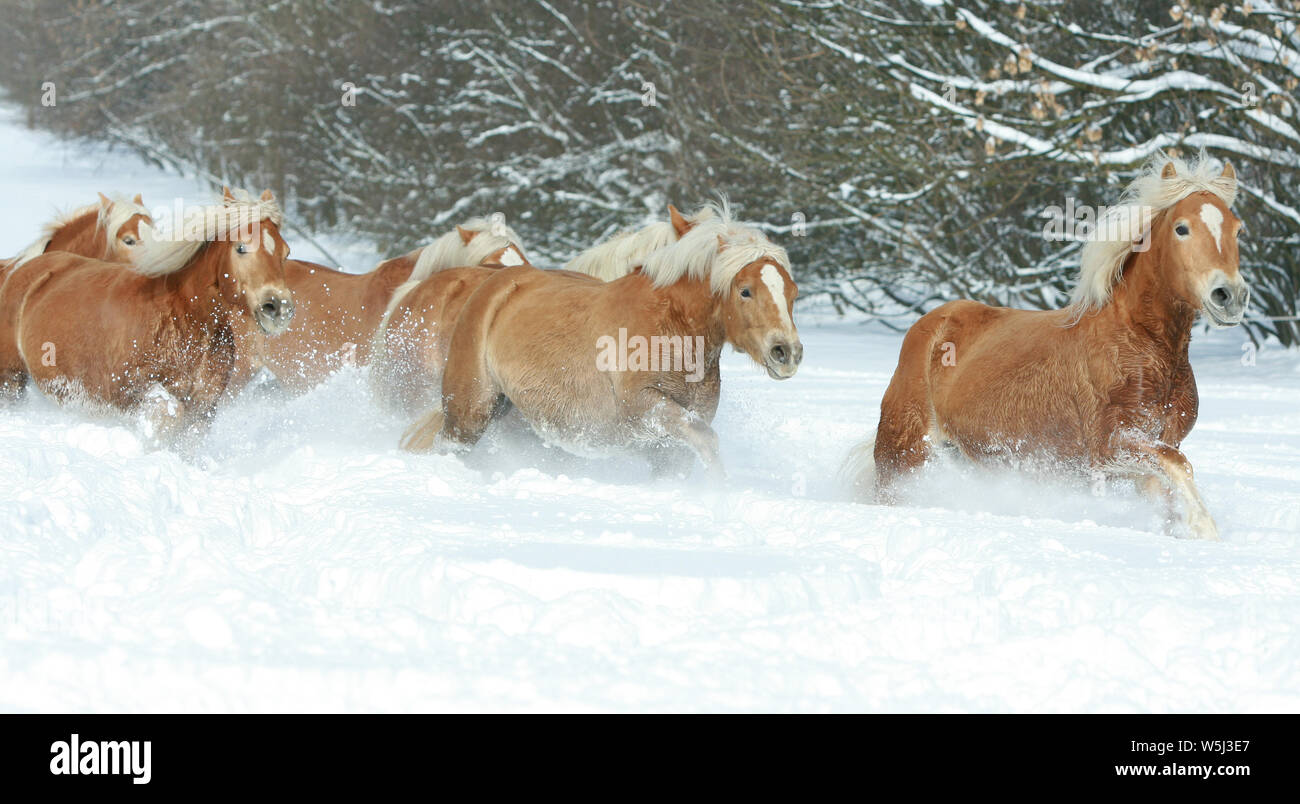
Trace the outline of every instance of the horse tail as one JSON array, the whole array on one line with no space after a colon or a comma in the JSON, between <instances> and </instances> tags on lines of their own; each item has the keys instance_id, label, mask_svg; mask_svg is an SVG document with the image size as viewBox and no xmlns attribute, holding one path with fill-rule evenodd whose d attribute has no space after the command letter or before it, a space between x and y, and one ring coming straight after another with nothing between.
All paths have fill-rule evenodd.
<instances>
[{"instance_id":1,"label":"horse tail","mask_svg":"<svg viewBox=\"0 0 1300 804\"><path fill-rule=\"evenodd\" d=\"M848 489L852 498L860 502L869 502L875 500L875 465L874 452L876 437L874 434L851 449L840 470L841 481Z\"/></svg>"},{"instance_id":2,"label":"horse tail","mask_svg":"<svg viewBox=\"0 0 1300 804\"><path fill-rule=\"evenodd\" d=\"M393 385L398 381L398 375L388 348L388 331L393 315L403 300L421 282L408 280L396 288L375 331L371 337L369 359L371 388L374 398L385 406L391 408L397 407L395 401L397 392Z\"/></svg>"},{"instance_id":3,"label":"horse tail","mask_svg":"<svg viewBox=\"0 0 1300 804\"><path fill-rule=\"evenodd\" d=\"M409 279L395 289L387 305L375 334L375 343L381 341L384 337L390 321L393 314L405 298L423 280Z\"/></svg>"}]
</instances>

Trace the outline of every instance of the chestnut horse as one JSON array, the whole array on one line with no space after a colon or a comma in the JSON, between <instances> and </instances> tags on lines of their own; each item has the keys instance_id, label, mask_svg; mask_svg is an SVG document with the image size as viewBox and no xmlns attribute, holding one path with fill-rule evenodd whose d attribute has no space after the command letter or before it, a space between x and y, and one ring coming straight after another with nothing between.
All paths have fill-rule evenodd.
<instances>
[{"instance_id":1,"label":"chestnut horse","mask_svg":"<svg viewBox=\"0 0 1300 804\"><path fill-rule=\"evenodd\" d=\"M404 413L414 413L437 405L441 392L441 373L447 357L448 336L463 306L475 289L494 273L492 269L477 267L447 268L404 284L394 295L374 341L371 380L377 399ZM579 254L565 266L566 271L605 280L622 277L640 265L647 255L677 240L698 222L715 216L714 209L706 206L687 219L670 203L668 221L658 221L640 229L623 232Z\"/></svg>"},{"instance_id":2,"label":"chestnut horse","mask_svg":"<svg viewBox=\"0 0 1300 804\"><path fill-rule=\"evenodd\" d=\"M402 445L409 450L461 451L472 447L493 420L513 405L541 438L580 454L617 448L638 450L649 459L656 474L687 472L693 454L717 480L723 476L717 436L710 426L720 393L719 356L725 342L748 354L776 380L792 377L802 359L802 348L791 314L797 292L786 253L756 229L734 223L725 205L680 238L646 257L639 270L605 283L584 276L524 266L493 271L470 296L451 331L439 402L406 431Z\"/></svg>"},{"instance_id":3,"label":"chestnut horse","mask_svg":"<svg viewBox=\"0 0 1300 804\"><path fill-rule=\"evenodd\" d=\"M150 234L153 220L143 205L143 198L137 194L133 200L122 198L109 198L100 192L98 203L79 208L57 218L43 228L40 237L11 260L0 262L0 278L10 268L20 265L49 251L62 251L111 262L129 262Z\"/></svg>"},{"instance_id":4,"label":"chestnut horse","mask_svg":"<svg viewBox=\"0 0 1300 804\"><path fill-rule=\"evenodd\" d=\"M515 265L526 263L518 235L502 223L484 218L472 218L429 244L406 255L381 262L374 270L363 274L346 273L308 262L290 260L285 263L285 276L293 295L296 311L292 324L284 333L272 339L251 330L240 342L244 370L250 374L264 365L285 389L302 393L345 365L367 365L374 334L396 289L408 280L417 281L447 267L484 264Z\"/></svg>"},{"instance_id":5,"label":"chestnut horse","mask_svg":"<svg viewBox=\"0 0 1300 804\"><path fill-rule=\"evenodd\" d=\"M259 201L226 189L222 205L193 209L170 238L150 241L131 264L123 266L61 252L49 252L14 269L0 293L0 388L9 398L20 395L29 376L43 392L61 403L75 402L142 415L160 441L171 441L188 429L204 426L219 396L227 392L236 359L232 329L242 325L237 319L251 316L268 335L284 331L294 310L282 269L288 249L277 228L282 217L268 190Z\"/></svg>"},{"instance_id":6,"label":"chestnut horse","mask_svg":"<svg viewBox=\"0 0 1300 804\"><path fill-rule=\"evenodd\" d=\"M921 317L905 336L897 369L883 398L875 442L859 446L858 466L851 468L859 495L873 491L882 502L895 501L900 481L926 462L938 445L948 443L975 461L1045 459L1102 476L1132 476L1143 493L1167 505L1171 523L1181 518L1187 534L1200 539L1218 539L1217 529L1193 483L1192 468L1179 447L1196 420L1198 396L1187 352L1193 323L1201 312L1216 328L1241 322L1250 292L1239 271L1237 237L1241 223L1230 210L1236 194L1236 176L1229 163L1217 174L1204 156L1193 167L1161 155L1150 163L1083 249L1081 277L1068 308L1055 311L1027 311L991 307L971 301L950 302Z\"/></svg>"}]
</instances>

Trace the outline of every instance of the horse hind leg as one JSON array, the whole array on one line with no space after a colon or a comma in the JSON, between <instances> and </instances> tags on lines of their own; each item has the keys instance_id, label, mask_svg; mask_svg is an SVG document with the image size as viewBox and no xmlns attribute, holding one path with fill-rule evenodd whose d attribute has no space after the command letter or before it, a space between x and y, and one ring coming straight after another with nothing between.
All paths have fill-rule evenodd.
<instances>
[{"instance_id":1,"label":"horse hind leg","mask_svg":"<svg viewBox=\"0 0 1300 804\"><path fill-rule=\"evenodd\" d=\"M18 344L18 334L11 320L0 322L0 402L16 402L22 400L29 378L27 367Z\"/></svg>"},{"instance_id":2,"label":"horse hind leg","mask_svg":"<svg viewBox=\"0 0 1300 804\"><path fill-rule=\"evenodd\" d=\"M901 482L913 475L930 459L933 429L932 414L927 403L923 405L910 402L899 405L882 405L881 418L872 450L876 497L879 502L891 504L898 502Z\"/></svg>"},{"instance_id":3,"label":"horse hind leg","mask_svg":"<svg viewBox=\"0 0 1300 804\"><path fill-rule=\"evenodd\" d=\"M486 284L476 292L462 312L452 333L441 385L441 406L425 414L403 437L403 443L446 451L465 451L477 443L490 423L508 410L511 404L495 381L495 373L488 364L488 343L492 322L508 294L508 289L495 289Z\"/></svg>"},{"instance_id":4,"label":"horse hind leg","mask_svg":"<svg viewBox=\"0 0 1300 804\"><path fill-rule=\"evenodd\" d=\"M910 361L906 342L899 366L882 400L880 416L874 441L870 446L872 461L865 461L866 444L859 446L858 465L872 469L869 476L861 469L854 487L861 494L869 493L868 479L873 480L876 502L895 504L901 496L900 483L920 469L930 458L933 444L938 431L925 373L928 355L913 353Z\"/></svg>"}]
</instances>

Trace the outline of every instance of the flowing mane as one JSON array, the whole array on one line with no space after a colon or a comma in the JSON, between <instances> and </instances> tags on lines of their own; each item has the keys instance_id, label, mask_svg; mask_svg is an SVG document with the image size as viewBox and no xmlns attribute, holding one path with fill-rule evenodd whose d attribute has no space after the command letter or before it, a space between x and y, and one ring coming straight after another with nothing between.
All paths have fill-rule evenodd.
<instances>
[{"instance_id":1,"label":"flowing mane","mask_svg":"<svg viewBox=\"0 0 1300 804\"><path fill-rule=\"evenodd\" d=\"M96 214L96 226L105 231L109 239L113 238L123 225L136 215L150 215L147 209L131 200L121 196L114 196L107 205L101 203L87 205L59 214L42 228L40 236L20 252L14 259L12 266L17 267L43 254L56 234L63 228L85 217Z\"/></svg>"},{"instance_id":2,"label":"flowing mane","mask_svg":"<svg viewBox=\"0 0 1300 804\"><path fill-rule=\"evenodd\" d=\"M729 206L724 202L709 205L712 214L702 220L678 240L648 255L642 263L641 271L657 288L670 285L685 277L701 280L708 279L713 293L719 295L725 292L734 278L746 265L766 258L775 261L789 272L791 268L786 250L770 241L759 229L733 220Z\"/></svg>"},{"instance_id":3,"label":"flowing mane","mask_svg":"<svg viewBox=\"0 0 1300 804\"><path fill-rule=\"evenodd\" d=\"M1237 195L1236 175L1222 175L1203 151L1192 165L1162 152L1152 157L1124 192L1119 205L1111 208L1098 220L1096 230L1082 249L1079 281L1071 292L1068 308L1071 312L1070 324L1076 323L1083 316L1104 306L1109 300L1135 242L1147 232L1159 214L1195 192L1210 192L1231 207ZM1175 175L1165 178L1161 175L1171 165Z\"/></svg>"},{"instance_id":4,"label":"flowing mane","mask_svg":"<svg viewBox=\"0 0 1300 804\"><path fill-rule=\"evenodd\" d=\"M503 223L496 226L489 218L475 217L465 221L423 248L407 281L398 286L389 301L380 325L382 331L392 313L410 291L433 274L449 268L479 265L494 253L513 245L520 245L521 241L513 229ZM478 233L466 243L460 233L460 228Z\"/></svg>"},{"instance_id":5,"label":"flowing mane","mask_svg":"<svg viewBox=\"0 0 1300 804\"><path fill-rule=\"evenodd\" d=\"M678 233L671 221L657 221L637 230L627 230L619 233L605 241L582 252L564 266L566 270L587 274L605 281L613 280L625 275L642 263L646 256L678 240ZM717 216L715 206L707 205L700 208L687 219L694 223L701 223Z\"/></svg>"},{"instance_id":6,"label":"flowing mane","mask_svg":"<svg viewBox=\"0 0 1300 804\"><path fill-rule=\"evenodd\" d=\"M475 217L463 222L422 249L408 281L419 282L438 271L453 267L478 265L495 252L521 242L514 230L502 223L496 226L489 218ZM460 229L476 232L475 236L465 243L460 233Z\"/></svg>"},{"instance_id":7,"label":"flowing mane","mask_svg":"<svg viewBox=\"0 0 1300 804\"><path fill-rule=\"evenodd\" d=\"M129 269L145 276L162 276L176 272L188 265L198 251L208 242L227 239L245 229L251 229L265 219L278 226L283 218L281 209L275 201L255 199L245 190L234 190L234 200L226 200L210 206L186 208L183 221L173 222L167 233L147 242Z\"/></svg>"}]
</instances>

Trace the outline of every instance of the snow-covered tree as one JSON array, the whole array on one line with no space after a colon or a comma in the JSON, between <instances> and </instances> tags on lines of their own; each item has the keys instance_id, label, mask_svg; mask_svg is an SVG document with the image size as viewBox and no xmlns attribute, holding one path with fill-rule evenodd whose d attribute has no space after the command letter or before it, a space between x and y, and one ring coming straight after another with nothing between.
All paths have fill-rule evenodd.
<instances>
[{"instance_id":1,"label":"snow-covered tree","mask_svg":"<svg viewBox=\"0 0 1300 804\"><path fill-rule=\"evenodd\" d=\"M792 249L803 294L877 314L902 327L919 311L959 295L1021 306L1057 306L1077 269L1078 244L1045 238L1051 209L1112 203L1142 162L1158 149L1231 158L1242 178L1243 266L1255 286L1254 329L1300 341L1295 314L1300 288L1300 139L1295 92L1300 73L1300 8L1294 0L1264 0L1232 6L1190 2L783 0L735 3L721 0L408 2L389 0L175 0L169 3L0 0L10 26L0 33L1 84L39 126L125 144L157 160L219 180L271 186L286 196L302 231L336 229L372 238L384 252L412 246L468 215L501 210L529 239L534 260L557 262L614 230L724 191L748 218L761 221ZM40 106L39 88L51 80L60 88L57 107Z\"/></svg>"}]
</instances>

